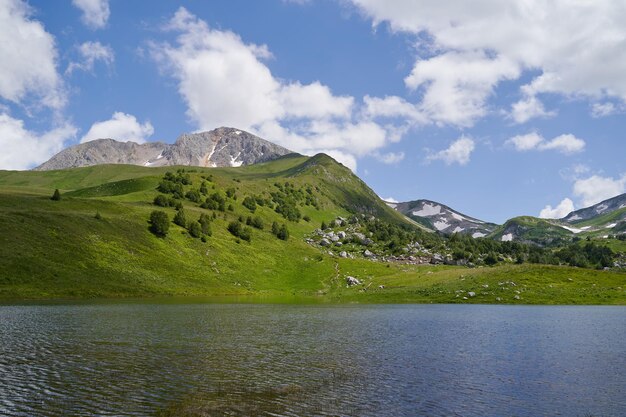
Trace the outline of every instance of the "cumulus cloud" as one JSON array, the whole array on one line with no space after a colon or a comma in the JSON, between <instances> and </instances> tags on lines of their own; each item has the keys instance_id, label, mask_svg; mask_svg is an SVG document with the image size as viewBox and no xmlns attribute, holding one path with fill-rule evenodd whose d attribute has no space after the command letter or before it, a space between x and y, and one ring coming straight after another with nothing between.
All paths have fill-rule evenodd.
<instances>
[{"instance_id":1,"label":"cumulus cloud","mask_svg":"<svg viewBox=\"0 0 626 417\"><path fill-rule=\"evenodd\" d=\"M591 206L609 198L613 197L626 192L626 172L620 177L615 178L609 177L605 177L598 175L593 175L587 178L582 178L575 181L573 189L574 195L580 197L582 206Z\"/></svg>"},{"instance_id":2,"label":"cumulus cloud","mask_svg":"<svg viewBox=\"0 0 626 417\"><path fill-rule=\"evenodd\" d=\"M381 154L376 154L375 157L380 161L386 164L393 164L397 163L401 161L405 158L405 153L403 152L391 152L387 153Z\"/></svg>"},{"instance_id":3,"label":"cumulus cloud","mask_svg":"<svg viewBox=\"0 0 626 417\"><path fill-rule=\"evenodd\" d=\"M456 163L460 165L465 165L470 161L470 157L475 147L474 141L468 137L462 136L451 144L447 149L438 152L427 157L427 160L440 160L444 161L446 165L450 165Z\"/></svg>"},{"instance_id":4,"label":"cumulus cloud","mask_svg":"<svg viewBox=\"0 0 626 417\"><path fill-rule=\"evenodd\" d=\"M114 62L114 52L110 46L101 44L100 42L85 42L77 47L81 60L75 62L71 62L66 70L65 74L70 74L76 70L80 70L88 72L93 72L96 61L100 61L108 67L112 66Z\"/></svg>"},{"instance_id":5,"label":"cumulus cloud","mask_svg":"<svg viewBox=\"0 0 626 417\"><path fill-rule=\"evenodd\" d=\"M542 102L532 95L517 102L512 105L511 116L517 124L524 123L531 119L539 117L552 117L556 115L556 111L546 111Z\"/></svg>"},{"instance_id":6,"label":"cumulus cloud","mask_svg":"<svg viewBox=\"0 0 626 417\"><path fill-rule=\"evenodd\" d=\"M545 209L542 209L539 215L540 218L553 219L559 219L564 217L568 214L575 210L574 204L572 200L568 198L564 198L554 209L551 205L546 205Z\"/></svg>"},{"instance_id":7,"label":"cumulus cloud","mask_svg":"<svg viewBox=\"0 0 626 417\"><path fill-rule=\"evenodd\" d=\"M420 85L424 90L423 99L418 104L428 110L437 121L463 125L469 124L485 114L487 101L493 88L505 80L517 80L527 73L532 77L529 83L520 89L521 100L512 108L512 118L521 123L535 117L547 117L552 113L546 111L540 101L543 93L554 93L566 96L586 97L595 101L601 98L611 97L622 101L626 100L626 52L623 43L626 36L626 10L621 2L606 0L590 2L573 2L562 0L546 2L542 0L515 1L483 0L476 2L457 0L443 2L436 0L350 0L363 15L371 19L374 25L388 23L391 30L406 32L415 36L417 49L420 53L412 72L405 81L410 89ZM436 91L444 91L446 95L438 96Z\"/></svg>"},{"instance_id":8,"label":"cumulus cloud","mask_svg":"<svg viewBox=\"0 0 626 417\"><path fill-rule=\"evenodd\" d=\"M0 5L0 97L15 103L24 104L24 100L30 97L34 99L43 106L55 109L63 107L66 101L66 96L61 79L56 69L57 53L54 37L46 31L41 23L31 18L31 9L27 4L19 0L1 0Z\"/></svg>"},{"instance_id":9,"label":"cumulus cloud","mask_svg":"<svg viewBox=\"0 0 626 417\"><path fill-rule=\"evenodd\" d=\"M110 138L122 141L131 141L139 143L145 142L154 132L153 127L149 121L142 123L138 122L135 116L121 112L115 112L110 120L95 122L86 134L81 138L81 144L95 139Z\"/></svg>"},{"instance_id":10,"label":"cumulus cloud","mask_svg":"<svg viewBox=\"0 0 626 417\"><path fill-rule=\"evenodd\" d=\"M542 136L534 132L524 135L520 135L513 137L506 141L506 144L511 145L518 151L522 151L539 150L539 151L554 150L564 154L571 154L581 152L585 147L585 141L576 137L571 134L562 134L550 140L545 140Z\"/></svg>"},{"instance_id":11,"label":"cumulus cloud","mask_svg":"<svg viewBox=\"0 0 626 417\"><path fill-rule=\"evenodd\" d=\"M110 15L109 0L72 0L73 5L82 11L81 21L88 27L95 30L105 27Z\"/></svg>"},{"instance_id":12,"label":"cumulus cloud","mask_svg":"<svg viewBox=\"0 0 626 417\"><path fill-rule=\"evenodd\" d=\"M66 123L60 125L46 133L41 134L27 130L24 125L23 121L12 117L6 113L0 113L0 147L2 151L0 154L0 169L13 169L18 170L27 169L44 162L53 155L61 150L66 142L76 137L77 129L73 125Z\"/></svg>"},{"instance_id":13,"label":"cumulus cloud","mask_svg":"<svg viewBox=\"0 0 626 417\"><path fill-rule=\"evenodd\" d=\"M176 44L154 43L150 45L151 54L162 70L177 80L179 93L187 105L187 114L202 131L221 126L234 126L251 131L295 151L310 154L324 151L349 167L356 170L356 158L376 151L392 141L397 140L401 132L394 125L384 126L379 124L363 110L353 97L333 94L329 87L317 81L308 84L276 78L264 62L273 57L267 46L245 43L236 33L210 28L207 23L180 7L164 29L177 33Z\"/></svg>"},{"instance_id":14,"label":"cumulus cloud","mask_svg":"<svg viewBox=\"0 0 626 417\"><path fill-rule=\"evenodd\" d=\"M424 90L421 102L418 107L433 122L443 124L452 124L462 126L471 126L475 120L485 115L487 111L485 103L498 82L502 80L518 78L519 74L519 68L514 62L504 57L493 58L482 52L454 52L445 53L428 59L417 61L410 75L404 80L407 87L413 91L422 86Z\"/></svg>"},{"instance_id":15,"label":"cumulus cloud","mask_svg":"<svg viewBox=\"0 0 626 417\"><path fill-rule=\"evenodd\" d=\"M396 204L400 202L396 199L392 197L386 197L386 198L378 196L384 201L389 203Z\"/></svg>"}]
</instances>

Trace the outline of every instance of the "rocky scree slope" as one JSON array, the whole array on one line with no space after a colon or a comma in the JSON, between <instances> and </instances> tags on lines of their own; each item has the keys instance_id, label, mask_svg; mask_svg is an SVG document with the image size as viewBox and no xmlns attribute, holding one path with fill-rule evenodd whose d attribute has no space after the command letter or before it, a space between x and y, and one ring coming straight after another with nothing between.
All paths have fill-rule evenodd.
<instances>
[{"instance_id":1,"label":"rocky scree slope","mask_svg":"<svg viewBox=\"0 0 626 417\"><path fill-rule=\"evenodd\" d=\"M73 146L62 151L34 170L54 170L105 164L125 164L145 166L168 166L175 165L209 167L236 167L269 161L293 152L240 129L221 127L211 131L181 135L174 144L159 142L150 142L142 144L131 142L121 142L111 139L100 139Z\"/></svg>"}]
</instances>

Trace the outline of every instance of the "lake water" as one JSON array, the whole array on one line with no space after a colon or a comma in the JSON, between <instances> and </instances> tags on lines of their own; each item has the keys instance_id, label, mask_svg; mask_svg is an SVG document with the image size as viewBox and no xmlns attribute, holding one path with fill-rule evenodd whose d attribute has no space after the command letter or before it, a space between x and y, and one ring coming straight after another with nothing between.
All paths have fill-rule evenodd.
<instances>
[{"instance_id":1,"label":"lake water","mask_svg":"<svg viewBox=\"0 0 626 417\"><path fill-rule=\"evenodd\" d=\"M305 305L120 303L86 305L0 306L0 416L151 415L167 409L171 414L242 415L457 416L626 416L626 307L576 307L448 305Z\"/></svg>"}]
</instances>

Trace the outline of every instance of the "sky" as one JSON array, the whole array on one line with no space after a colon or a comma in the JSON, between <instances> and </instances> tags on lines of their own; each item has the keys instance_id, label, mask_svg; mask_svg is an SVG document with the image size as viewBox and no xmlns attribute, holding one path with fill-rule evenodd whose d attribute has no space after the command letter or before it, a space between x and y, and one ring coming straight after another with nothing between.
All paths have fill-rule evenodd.
<instances>
[{"instance_id":1,"label":"sky","mask_svg":"<svg viewBox=\"0 0 626 417\"><path fill-rule=\"evenodd\" d=\"M209 130L222 126L240 128L305 155L325 152L350 168L387 201L433 200L480 219L499 223L521 214L555 219L626 191L626 3L615 1L475 0L264 0L160 1L84 0L48 1L0 0L0 169L30 170L66 147L104 137L136 142L161 141L172 143L182 133Z\"/></svg>"}]
</instances>

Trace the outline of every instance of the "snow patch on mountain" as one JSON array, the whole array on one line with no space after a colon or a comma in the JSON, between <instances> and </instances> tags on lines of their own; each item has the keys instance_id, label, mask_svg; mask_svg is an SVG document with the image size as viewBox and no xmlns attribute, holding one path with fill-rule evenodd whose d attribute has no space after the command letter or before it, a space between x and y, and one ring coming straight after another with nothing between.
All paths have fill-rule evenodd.
<instances>
[{"instance_id":1,"label":"snow patch on mountain","mask_svg":"<svg viewBox=\"0 0 626 417\"><path fill-rule=\"evenodd\" d=\"M441 208L443 208L439 205L435 205L426 203L422 206L422 210L414 211L411 213L415 216L424 217L428 217L440 214L441 212Z\"/></svg>"}]
</instances>

